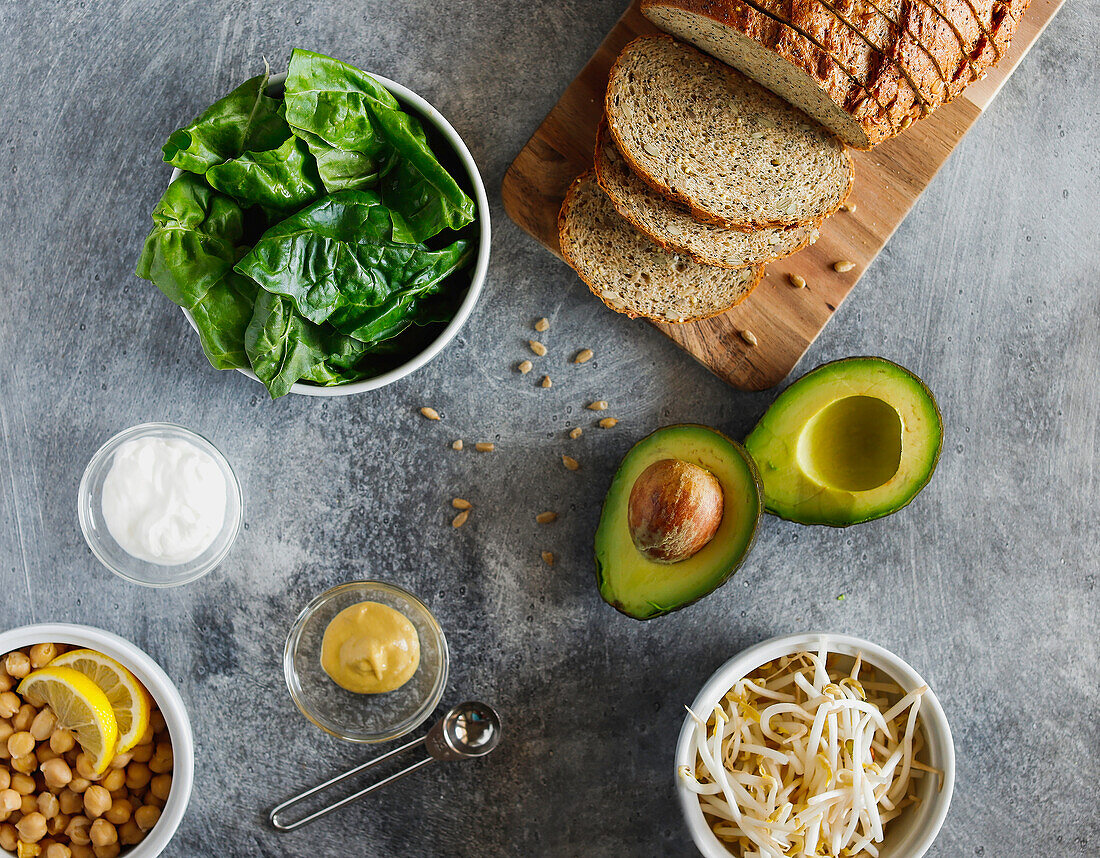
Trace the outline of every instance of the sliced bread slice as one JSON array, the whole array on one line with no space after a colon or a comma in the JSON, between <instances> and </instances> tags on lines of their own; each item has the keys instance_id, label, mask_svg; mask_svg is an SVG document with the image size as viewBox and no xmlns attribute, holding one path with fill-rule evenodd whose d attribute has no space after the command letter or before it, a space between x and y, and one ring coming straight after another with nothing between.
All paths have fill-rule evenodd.
<instances>
[{"instance_id":1,"label":"sliced bread slice","mask_svg":"<svg viewBox=\"0 0 1100 858\"><path fill-rule=\"evenodd\" d=\"M853 177L853 164L842 143L806 115L751 79L667 35L642 36L626 46L613 66L604 104L613 140L636 174L663 194L689 206L695 218L738 230L813 224L836 211L849 194Z\"/></svg>"},{"instance_id":2,"label":"sliced bread slice","mask_svg":"<svg viewBox=\"0 0 1100 858\"><path fill-rule=\"evenodd\" d=\"M730 269L701 265L686 257L667 252L621 217L597 183L594 172L590 170L576 179L568 190L559 214L559 237L563 256L597 296L610 308L633 318L640 316L664 323L681 323L700 320L721 313L744 300L761 279L764 269L762 265L738 269Z\"/></svg>"},{"instance_id":3,"label":"sliced bread slice","mask_svg":"<svg viewBox=\"0 0 1100 858\"><path fill-rule=\"evenodd\" d=\"M623 218L666 250L690 256L695 262L726 268L741 268L788 256L816 240L819 224L782 228L766 228L751 232L732 230L696 220L687 207L660 194L635 175L611 139L605 117L599 127L594 157L595 174L600 186Z\"/></svg>"}]
</instances>

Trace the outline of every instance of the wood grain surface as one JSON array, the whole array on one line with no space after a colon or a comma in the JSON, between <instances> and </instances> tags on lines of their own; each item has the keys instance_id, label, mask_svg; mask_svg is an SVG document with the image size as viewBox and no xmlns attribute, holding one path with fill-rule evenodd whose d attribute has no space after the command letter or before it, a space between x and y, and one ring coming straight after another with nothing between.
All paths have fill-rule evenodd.
<instances>
[{"instance_id":1,"label":"wood grain surface","mask_svg":"<svg viewBox=\"0 0 1100 858\"><path fill-rule=\"evenodd\" d=\"M741 390L762 390L780 383L791 371L878 254L923 191L1053 17L1065 0L1034 0L1021 22L1005 58L982 80L969 87L965 93L901 135L866 152L853 151L857 175L848 208L825 222L818 243L788 258L769 265L764 280L746 302L715 318L681 325L656 324L658 328L718 376ZM634 0L507 170L502 187L504 206L515 222L559 257L557 215L565 192L572 180L592 164L592 155L610 68L621 49L636 36L658 31L641 13ZM788 277L801 274L808 286L794 289ZM855 264L842 274L832 268L840 260ZM750 347L740 332L752 331L758 344Z\"/></svg>"}]
</instances>

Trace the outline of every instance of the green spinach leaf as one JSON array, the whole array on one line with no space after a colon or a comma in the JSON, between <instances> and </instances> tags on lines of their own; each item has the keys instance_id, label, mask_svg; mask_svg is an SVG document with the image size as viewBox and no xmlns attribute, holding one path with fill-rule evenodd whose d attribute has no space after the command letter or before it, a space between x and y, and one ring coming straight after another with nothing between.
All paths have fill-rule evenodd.
<instances>
[{"instance_id":1,"label":"green spinach leaf","mask_svg":"<svg viewBox=\"0 0 1100 858\"><path fill-rule=\"evenodd\" d=\"M256 283L230 269L223 279L213 286L206 294L190 311L197 328L203 350L212 366L219 369L249 368L250 364L245 347L245 333L253 314L255 302L259 288Z\"/></svg>"},{"instance_id":2,"label":"green spinach leaf","mask_svg":"<svg viewBox=\"0 0 1100 858\"><path fill-rule=\"evenodd\" d=\"M369 325L378 308L399 293L424 293L468 259L467 242L459 241L443 251L432 251L422 246L393 241L393 216L374 193L363 191L342 191L322 199L269 229L235 268L260 284L265 290L291 298L299 314L315 324L323 323L338 310L346 308L338 317L340 331L364 340L356 331L363 325Z\"/></svg>"},{"instance_id":3,"label":"green spinach leaf","mask_svg":"<svg viewBox=\"0 0 1100 858\"><path fill-rule=\"evenodd\" d=\"M147 237L136 270L137 276L150 280L175 304L191 309L231 269L238 255L235 249L243 234L242 210L236 202L208 187L201 178L185 172L171 183L152 213L154 227Z\"/></svg>"},{"instance_id":4,"label":"green spinach leaf","mask_svg":"<svg viewBox=\"0 0 1100 858\"><path fill-rule=\"evenodd\" d=\"M304 141L315 160L319 176L326 191L331 192L342 190L371 188L377 186L382 176L393 168L397 161L397 152L391 149L387 157L381 159L353 150L346 150L335 147L319 136L303 129L293 128L294 135Z\"/></svg>"},{"instance_id":5,"label":"green spinach leaf","mask_svg":"<svg viewBox=\"0 0 1100 858\"><path fill-rule=\"evenodd\" d=\"M249 151L240 156L209 168L205 175L208 183L215 189L231 196L243 203L260 205L264 209L278 214L295 210L318 197L323 191L313 158L303 142L291 134L278 148L258 151Z\"/></svg>"},{"instance_id":6,"label":"green spinach leaf","mask_svg":"<svg viewBox=\"0 0 1100 858\"><path fill-rule=\"evenodd\" d=\"M290 134L279 100L265 94L269 76L266 72L249 80L215 103L188 125L172 133L163 148L164 161L182 170L202 174L213 166L238 157L249 151L262 151L278 148Z\"/></svg>"},{"instance_id":7,"label":"green spinach leaf","mask_svg":"<svg viewBox=\"0 0 1100 858\"><path fill-rule=\"evenodd\" d=\"M244 345L251 367L267 388L272 399L286 395L294 383L313 373L316 367L324 362L326 356L323 333L319 327L308 322L295 313L292 302L267 290L259 290L253 314L245 332Z\"/></svg>"}]
</instances>

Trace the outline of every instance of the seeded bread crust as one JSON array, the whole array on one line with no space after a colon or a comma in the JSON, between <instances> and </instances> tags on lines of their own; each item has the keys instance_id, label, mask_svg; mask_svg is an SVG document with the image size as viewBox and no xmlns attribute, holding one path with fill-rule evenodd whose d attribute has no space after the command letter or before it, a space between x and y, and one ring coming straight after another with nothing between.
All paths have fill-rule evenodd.
<instances>
[{"instance_id":1,"label":"seeded bread crust","mask_svg":"<svg viewBox=\"0 0 1100 858\"><path fill-rule=\"evenodd\" d=\"M659 28L692 44L752 77L804 110L853 148L866 150L899 132L901 118L891 115L889 103L884 103L863 85L863 73L847 64L813 36L790 26L787 21L747 3L734 0L643 0L641 11Z\"/></svg>"},{"instance_id":2,"label":"seeded bread crust","mask_svg":"<svg viewBox=\"0 0 1100 858\"><path fill-rule=\"evenodd\" d=\"M641 316L658 322L675 324L697 321L717 315L742 302L760 282L764 272L763 264L735 270L703 265L664 250L622 218L598 185L593 171L589 170L577 178L568 189L558 216L559 239L563 256L597 297L609 308L632 318Z\"/></svg>"},{"instance_id":3,"label":"seeded bread crust","mask_svg":"<svg viewBox=\"0 0 1100 858\"><path fill-rule=\"evenodd\" d=\"M695 219L740 231L816 224L836 211L850 193L855 167L843 144L802 112L739 72L669 36L641 36L625 47L612 67L605 102L607 120L615 144L636 175L660 193L689 207Z\"/></svg>"},{"instance_id":4,"label":"seeded bread crust","mask_svg":"<svg viewBox=\"0 0 1100 858\"><path fill-rule=\"evenodd\" d=\"M763 229L751 233L727 229L695 220L689 208L671 200L654 190L633 173L611 138L605 117L599 126L594 156L595 175L600 186L624 219L667 251L690 256L695 262L725 268L739 268L764 263L788 256L817 240L819 224L779 229Z\"/></svg>"}]
</instances>

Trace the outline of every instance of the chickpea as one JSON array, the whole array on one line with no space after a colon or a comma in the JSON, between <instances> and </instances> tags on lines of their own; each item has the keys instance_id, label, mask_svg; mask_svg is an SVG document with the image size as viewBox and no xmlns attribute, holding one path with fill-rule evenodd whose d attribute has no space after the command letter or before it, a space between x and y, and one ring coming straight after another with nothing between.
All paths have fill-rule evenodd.
<instances>
[{"instance_id":1,"label":"chickpea","mask_svg":"<svg viewBox=\"0 0 1100 858\"><path fill-rule=\"evenodd\" d=\"M91 781L85 778L79 777L74 777L69 783L68 788L75 793L84 793L91 784Z\"/></svg>"},{"instance_id":2,"label":"chickpea","mask_svg":"<svg viewBox=\"0 0 1100 858\"><path fill-rule=\"evenodd\" d=\"M100 781L100 785L109 791L114 791L125 787L126 777L126 773L122 770L109 770Z\"/></svg>"},{"instance_id":3,"label":"chickpea","mask_svg":"<svg viewBox=\"0 0 1100 858\"><path fill-rule=\"evenodd\" d=\"M0 744L6 744L7 739L15 732L10 722L5 718L0 718Z\"/></svg>"},{"instance_id":4,"label":"chickpea","mask_svg":"<svg viewBox=\"0 0 1100 858\"><path fill-rule=\"evenodd\" d=\"M0 848L13 853L17 848L18 838L18 834L14 825L10 823L0 824Z\"/></svg>"},{"instance_id":5,"label":"chickpea","mask_svg":"<svg viewBox=\"0 0 1100 858\"><path fill-rule=\"evenodd\" d=\"M37 808L46 820L50 820L59 813L59 800L57 796L49 792L43 792L38 795L37 800Z\"/></svg>"},{"instance_id":6,"label":"chickpea","mask_svg":"<svg viewBox=\"0 0 1100 858\"><path fill-rule=\"evenodd\" d=\"M11 788L21 795L26 795L36 791L36 785L33 778L26 774L22 773L16 773L11 776Z\"/></svg>"},{"instance_id":7,"label":"chickpea","mask_svg":"<svg viewBox=\"0 0 1100 858\"><path fill-rule=\"evenodd\" d=\"M96 819L104 814L111 807L113 802L111 797L109 791L99 784L90 786L85 792L83 803L86 815L92 819Z\"/></svg>"},{"instance_id":8,"label":"chickpea","mask_svg":"<svg viewBox=\"0 0 1100 858\"><path fill-rule=\"evenodd\" d=\"M63 813L59 813L47 820L47 829L50 835L59 835L63 833L70 820L70 815Z\"/></svg>"},{"instance_id":9,"label":"chickpea","mask_svg":"<svg viewBox=\"0 0 1100 858\"><path fill-rule=\"evenodd\" d=\"M93 846L106 846L117 842L118 838L116 829L107 819L96 819L92 824L90 830L90 837Z\"/></svg>"},{"instance_id":10,"label":"chickpea","mask_svg":"<svg viewBox=\"0 0 1100 858\"><path fill-rule=\"evenodd\" d=\"M42 742L35 748L35 756L40 766L47 761L60 757L49 747L48 743Z\"/></svg>"},{"instance_id":11,"label":"chickpea","mask_svg":"<svg viewBox=\"0 0 1100 858\"><path fill-rule=\"evenodd\" d=\"M12 718L19 709L22 704L18 695L11 691L6 691L0 694L0 718L8 719Z\"/></svg>"},{"instance_id":12,"label":"chickpea","mask_svg":"<svg viewBox=\"0 0 1100 858\"><path fill-rule=\"evenodd\" d=\"M154 733L161 733L167 729L165 719L162 713L159 709L154 709L150 716L150 726Z\"/></svg>"},{"instance_id":13,"label":"chickpea","mask_svg":"<svg viewBox=\"0 0 1100 858\"><path fill-rule=\"evenodd\" d=\"M79 845L71 843L70 842L69 847L71 851L72 858L95 858L95 854L93 848L89 845Z\"/></svg>"},{"instance_id":14,"label":"chickpea","mask_svg":"<svg viewBox=\"0 0 1100 858\"><path fill-rule=\"evenodd\" d=\"M0 692L10 691L15 685L15 680L7 674L6 670L3 669L2 663L0 663Z\"/></svg>"},{"instance_id":15,"label":"chickpea","mask_svg":"<svg viewBox=\"0 0 1100 858\"><path fill-rule=\"evenodd\" d=\"M171 744L167 742L158 743L152 758L148 764L151 771L155 773L165 773L171 771L173 764L173 754Z\"/></svg>"},{"instance_id":16,"label":"chickpea","mask_svg":"<svg viewBox=\"0 0 1100 858\"><path fill-rule=\"evenodd\" d=\"M92 765L91 758L86 754L82 752L77 757L75 769L78 775L91 781L99 781L100 775Z\"/></svg>"},{"instance_id":17,"label":"chickpea","mask_svg":"<svg viewBox=\"0 0 1100 858\"><path fill-rule=\"evenodd\" d=\"M146 763L150 761L153 755L154 747L151 742L146 744L135 746L130 753L132 762L137 762Z\"/></svg>"},{"instance_id":18,"label":"chickpea","mask_svg":"<svg viewBox=\"0 0 1100 858\"><path fill-rule=\"evenodd\" d=\"M0 790L8 789L10 787L11 777L11 773L7 768L0 766Z\"/></svg>"},{"instance_id":19,"label":"chickpea","mask_svg":"<svg viewBox=\"0 0 1100 858\"><path fill-rule=\"evenodd\" d=\"M163 800L167 799L171 789L172 783L172 776L169 774L161 774L152 778L150 785L150 792L156 797Z\"/></svg>"},{"instance_id":20,"label":"chickpea","mask_svg":"<svg viewBox=\"0 0 1100 858\"><path fill-rule=\"evenodd\" d=\"M134 812L133 818L140 829L147 832L155 826L160 817L161 813L160 808L148 805L144 805Z\"/></svg>"},{"instance_id":21,"label":"chickpea","mask_svg":"<svg viewBox=\"0 0 1100 858\"><path fill-rule=\"evenodd\" d=\"M151 780L152 774L149 766L144 763L136 762L131 762L126 771L126 785L131 791L138 790L145 788Z\"/></svg>"},{"instance_id":22,"label":"chickpea","mask_svg":"<svg viewBox=\"0 0 1100 858\"><path fill-rule=\"evenodd\" d=\"M116 799L109 810L103 815L108 821L117 826L121 825L130 820L133 812L133 806L130 800L126 799Z\"/></svg>"},{"instance_id":23,"label":"chickpea","mask_svg":"<svg viewBox=\"0 0 1100 858\"><path fill-rule=\"evenodd\" d=\"M73 779L72 771L63 758L57 757L41 763L40 768L47 786L51 789L60 789L67 786Z\"/></svg>"},{"instance_id":24,"label":"chickpea","mask_svg":"<svg viewBox=\"0 0 1100 858\"><path fill-rule=\"evenodd\" d=\"M116 842L103 846L93 846L93 853L96 858L116 858L120 853L122 847Z\"/></svg>"},{"instance_id":25,"label":"chickpea","mask_svg":"<svg viewBox=\"0 0 1100 858\"><path fill-rule=\"evenodd\" d=\"M68 826L64 829L64 834L72 843L87 846L90 842L89 833L91 822L87 817L80 815L76 815L71 818Z\"/></svg>"},{"instance_id":26,"label":"chickpea","mask_svg":"<svg viewBox=\"0 0 1100 858\"><path fill-rule=\"evenodd\" d=\"M75 746L75 737L69 730L61 728L56 728L49 738L49 747L57 754L62 755L72 750Z\"/></svg>"},{"instance_id":27,"label":"chickpea","mask_svg":"<svg viewBox=\"0 0 1100 858\"><path fill-rule=\"evenodd\" d=\"M21 797L20 813L24 815L38 811L37 810L37 800L35 794L28 794Z\"/></svg>"},{"instance_id":28,"label":"chickpea","mask_svg":"<svg viewBox=\"0 0 1100 858\"><path fill-rule=\"evenodd\" d=\"M7 741L7 747L9 752L13 758L23 757L32 753L35 747L35 740L31 733L26 731L20 731L12 734Z\"/></svg>"},{"instance_id":29,"label":"chickpea","mask_svg":"<svg viewBox=\"0 0 1100 858\"><path fill-rule=\"evenodd\" d=\"M123 753L117 754L112 758L109 764L109 769L124 769L132 759L132 753L128 751Z\"/></svg>"},{"instance_id":30,"label":"chickpea","mask_svg":"<svg viewBox=\"0 0 1100 858\"><path fill-rule=\"evenodd\" d=\"M79 813L83 806L83 799L81 795L75 793L70 789L66 788L61 790L59 797L59 805L62 814L70 815Z\"/></svg>"},{"instance_id":31,"label":"chickpea","mask_svg":"<svg viewBox=\"0 0 1100 858\"><path fill-rule=\"evenodd\" d=\"M32 668L37 669L45 666L57 656L57 648L55 644L47 642L34 645L29 649L29 662Z\"/></svg>"},{"instance_id":32,"label":"chickpea","mask_svg":"<svg viewBox=\"0 0 1100 858\"><path fill-rule=\"evenodd\" d=\"M73 853L69 847L60 843L53 843L45 851L44 858L71 858Z\"/></svg>"},{"instance_id":33,"label":"chickpea","mask_svg":"<svg viewBox=\"0 0 1100 858\"><path fill-rule=\"evenodd\" d=\"M17 650L7 654L4 662L4 666L8 675L17 679L23 679L31 670L31 662L26 653Z\"/></svg>"},{"instance_id":34,"label":"chickpea","mask_svg":"<svg viewBox=\"0 0 1100 858\"><path fill-rule=\"evenodd\" d=\"M44 741L50 737L58 723L55 715L50 708L43 708L35 717L30 726L29 731L36 741Z\"/></svg>"},{"instance_id":35,"label":"chickpea","mask_svg":"<svg viewBox=\"0 0 1100 858\"><path fill-rule=\"evenodd\" d=\"M113 801L121 800L130 798L131 794L124 786L110 792Z\"/></svg>"},{"instance_id":36,"label":"chickpea","mask_svg":"<svg viewBox=\"0 0 1100 858\"><path fill-rule=\"evenodd\" d=\"M11 768L18 772L30 775L38 768L38 761L32 753L28 755L11 759Z\"/></svg>"},{"instance_id":37,"label":"chickpea","mask_svg":"<svg viewBox=\"0 0 1100 858\"><path fill-rule=\"evenodd\" d=\"M0 811L5 817L20 807L22 796L13 789L8 788L0 791Z\"/></svg>"},{"instance_id":38,"label":"chickpea","mask_svg":"<svg viewBox=\"0 0 1100 858\"><path fill-rule=\"evenodd\" d=\"M33 812L23 816L16 825L19 837L23 842L36 843L46 835L46 819L41 813Z\"/></svg>"},{"instance_id":39,"label":"chickpea","mask_svg":"<svg viewBox=\"0 0 1100 858\"><path fill-rule=\"evenodd\" d=\"M145 838L145 832L140 829L132 819L121 824L118 829L120 842L125 845L135 845Z\"/></svg>"},{"instance_id":40,"label":"chickpea","mask_svg":"<svg viewBox=\"0 0 1100 858\"><path fill-rule=\"evenodd\" d=\"M23 703L12 719L12 725L16 731L28 731L31 724L39 712L31 703Z\"/></svg>"}]
</instances>

